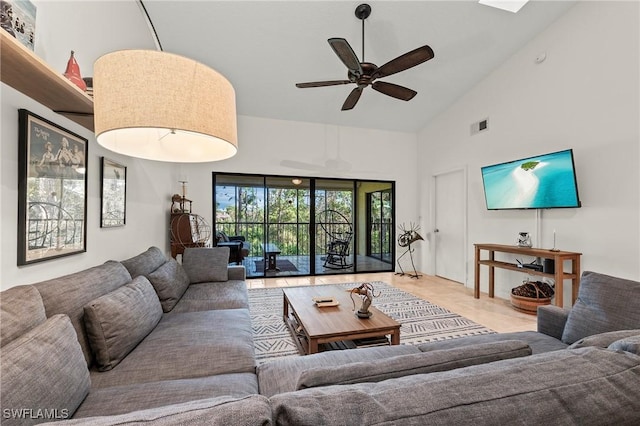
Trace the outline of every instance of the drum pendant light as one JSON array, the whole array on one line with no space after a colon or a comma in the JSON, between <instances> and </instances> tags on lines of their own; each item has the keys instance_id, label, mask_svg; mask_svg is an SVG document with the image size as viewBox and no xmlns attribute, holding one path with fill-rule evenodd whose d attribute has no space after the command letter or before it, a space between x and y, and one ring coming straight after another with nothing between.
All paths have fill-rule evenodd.
<instances>
[{"instance_id":1,"label":"drum pendant light","mask_svg":"<svg viewBox=\"0 0 640 426\"><path fill-rule=\"evenodd\" d=\"M151 160L182 163L219 161L231 157L237 153L237 132L235 92L229 81L218 72L196 61L177 55L160 51L144 50L125 50L106 54L94 63L94 119L96 139L101 146L118 153Z\"/></svg>"}]
</instances>

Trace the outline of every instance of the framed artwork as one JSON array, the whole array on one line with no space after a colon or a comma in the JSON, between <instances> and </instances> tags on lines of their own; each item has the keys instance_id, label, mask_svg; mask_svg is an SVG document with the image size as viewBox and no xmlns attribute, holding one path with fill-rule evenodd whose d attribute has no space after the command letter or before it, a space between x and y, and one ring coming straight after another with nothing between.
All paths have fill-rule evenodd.
<instances>
[{"instance_id":1,"label":"framed artwork","mask_svg":"<svg viewBox=\"0 0 640 426\"><path fill-rule=\"evenodd\" d=\"M24 109L19 109L18 208L18 248L17 265L24 265L79 253L86 251L87 169L88 140Z\"/></svg>"},{"instance_id":2,"label":"framed artwork","mask_svg":"<svg viewBox=\"0 0 640 426\"><path fill-rule=\"evenodd\" d=\"M127 168L124 166L102 156L101 164L101 227L115 227L124 226L126 222L126 178Z\"/></svg>"},{"instance_id":3,"label":"framed artwork","mask_svg":"<svg viewBox=\"0 0 640 426\"><path fill-rule=\"evenodd\" d=\"M30 0L0 0L0 6L1 18L0 22L2 29L15 38L32 51L34 50L35 27L36 17L36 7Z\"/></svg>"}]
</instances>

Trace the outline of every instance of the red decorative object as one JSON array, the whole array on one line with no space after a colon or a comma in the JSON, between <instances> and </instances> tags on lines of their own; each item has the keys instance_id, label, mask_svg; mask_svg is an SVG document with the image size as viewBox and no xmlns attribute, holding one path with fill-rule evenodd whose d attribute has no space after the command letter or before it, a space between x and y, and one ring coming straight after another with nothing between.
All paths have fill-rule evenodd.
<instances>
[{"instance_id":1,"label":"red decorative object","mask_svg":"<svg viewBox=\"0 0 640 426\"><path fill-rule=\"evenodd\" d=\"M81 90L86 91L87 87L86 84L82 78L78 64L74 57L74 51L71 51L71 55L68 61L66 70L64 76L80 88Z\"/></svg>"}]
</instances>

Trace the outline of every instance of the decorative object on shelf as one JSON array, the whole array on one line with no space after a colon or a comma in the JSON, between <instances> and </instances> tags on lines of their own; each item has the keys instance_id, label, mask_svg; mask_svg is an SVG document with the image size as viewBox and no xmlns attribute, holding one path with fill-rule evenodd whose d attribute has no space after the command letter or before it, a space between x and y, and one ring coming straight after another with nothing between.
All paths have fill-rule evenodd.
<instances>
[{"instance_id":1,"label":"decorative object on shelf","mask_svg":"<svg viewBox=\"0 0 640 426\"><path fill-rule=\"evenodd\" d=\"M88 151L88 140L26 110L22 109L19 111L18 218L18 265L24 265L59 257L85 252L86 248L87 172L86 160Z\"/></svg>"},{"instance_id":2,"label":"decorative object on shelf","mask_svg":"<svg viewBox=\"0 0 640 426\"><path fill-rule=\"evenodd\" d=\"M557 252L561 251L556 247L556 231L554 228L553 233L553 248L549 250L553 252Z\"/></svg>"},{"instance_id":3,"label":"decorative object on shelf","mask_svg":"<svg viewBox=\"0 0 640 426\"><path fill-rule=\"evenodd\" d=\"M353 298L354 294L360 295L362 300L362 304L359 310L357 311L356 316L363 319L370 318L373 314L369 309L370 306L374 297L379 297L381 293L375 294L373 285L369 283L364 283L357 287L349 290L351 299L353 304L353 310L355 310L355 302Z\"/></svg>"},{"instance_id":4,"label":"decorative object on shelf","mask_svg":"<svg viewBox=\"0 0 640 426\"><path fill-rule=\"evenodd\" d=\"M519 232L518 236L517 245L520 247L528 247L528 248L532 247L532 244L530 236L528 232Z\"/></svg>"},{"instance_id":5,"label":"decorative object on shelf","mask_svg":"<svg viewBox=\"0 0 640 426\"><path fill-rule=\"evenodd\" d=\"M540 281L533 282L526 279L521 286L516 287L511 290L511 303L514 308L519 311L530 314L536 314L538 306L546 305L550 304L555 292L552 286L547 283Z\"/></svg>"},{"instance_id":6,"label":"decorative object on shelf","mask_svg":"<svg viewBox=\"0 0 640 426\"><path fill-rule=\"evenodd\" d=\"M85 77L81 79L85 82L86 87L86 91L85 89L86 94L92 97L93 97L93 78L91 77Z\"/></svg>"},{"instance_id":7,"label":"decorative object on shelf","mask_svg":"<svg viewBox=\"0 0 640 426\"><path fill-rule=\"evenodd\" d=\"M416 270L412 254L414 250L411 246L412 243L424 239L417 231L420 229L416 224L410 223L410 227L407 229L403 223L399 228L403 232L398 238L398 245L406 249L404 253L397 258L397 263L401 271L400 273L395 273L404 277L405 273L399 260L408 253L410 257L413 273L406 274L413 278L417 278L421 276Z\"/></svg>"},{"instance_id":8,"label":"decorative object on shelf","mask_svg":"<svg viewBox=\"0 0 640 426\"><path fill-rule=\"evenodd\" d=\"M74 56L74 51L71 51L70 57L68 61L64 76L81 89L81 90L86 91L87 87L85 81L82 79L79 66Z\"/></svg>"},{"instance_id":9,"label":"decorative object on shelf","mask_svg":"<svg viewBox=\"0 0 640 426\"><path fill-rule=\"evenodd\" d=\"M35 30L36 6L28 0L2 0L0 3L0 24L1 28L14 37L33 52L34 48Z\"/></svg>"},{"instance_id":10,"label":"decorative object on shelf","mask_svg":"<svg viewBox=\"0 0 640 426\"><path fill-rule=\"evenodd\" d=\"M203 217L196 214L191 213L191 200L186 199L186 185L187 181L179 181L182 185L182 195L174 194L171 199L170 230L171 252L172 257L176 258L178 254L183 254L186 247L209 247L211 244L211 227ZM189 203L188 209L185 203Z\"/></svg>"},{"instance_id":11,"label":"decorative object on shelf","mask_svg":"<svg viewBox=\"0 0 640 426\"><path fill-rule=\"evenodd\" d=\"M117 163L102 156L101 161L102 165L101 172L101 213L100 226L104 228L107 227L115 227L124 226L126 222L126 181L127 167Z\"/></svg>"},{"instance_id":12,"label":"decorative object on shelf","mask_svg":"<svg viewBox=\"0 0 640 426\"><path fill-rule=\"evenodd\" d=\"M216 161L231 157L237 153L237 133L235 92L229 81L218 72L198 62L181 56L160 51L142 50L124 50L110 53L99 58L94 65L94 110L95 132L98 143L107 149L126 155L151 160L183 163Z\"/></svg>"}]
</instances>

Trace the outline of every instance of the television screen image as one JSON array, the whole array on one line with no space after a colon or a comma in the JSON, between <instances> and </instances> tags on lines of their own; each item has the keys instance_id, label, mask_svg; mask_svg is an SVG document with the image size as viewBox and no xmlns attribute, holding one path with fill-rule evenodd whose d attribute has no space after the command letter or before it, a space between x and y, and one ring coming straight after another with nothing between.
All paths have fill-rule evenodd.
<instances>
[{"instance_id":1,"label":"television screen image","mask_svg":"<svg viewBox=\"0 0 640 426\"><path fill-rule=\"evenodd\" d=\"M481 167L486 203L488 210L509 209L536 209L581 207L580 206L572 149L566 150L494 165Z\"/></svg>"}]
</instances>

